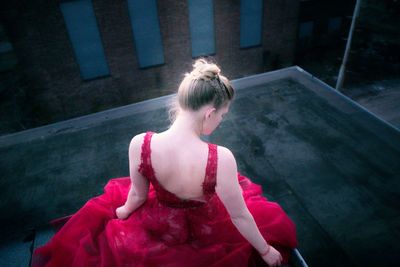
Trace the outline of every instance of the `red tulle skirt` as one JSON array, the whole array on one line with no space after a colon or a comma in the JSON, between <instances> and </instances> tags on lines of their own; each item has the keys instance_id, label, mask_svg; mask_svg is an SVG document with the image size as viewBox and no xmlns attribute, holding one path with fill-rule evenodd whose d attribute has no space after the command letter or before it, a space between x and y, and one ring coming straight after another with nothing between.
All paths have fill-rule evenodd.
<instances>
[{"instance_id":1,"label":"red tulle skirt","mask_svg":"<svg viewBox=\"0 0 400 267\"><path fill-rule=\"evenodd\" d=\"M104 194L91 199L77 212L70 218L45 246L39 248L34 251L32 266L143 266L147 267L158 266L266 266L256 251L241 235L233 224L225 208L216 194L203 206L190 208L171 208L160 203L151 184L147 201L130 215L126 220L121 220L116 217L115 209L125 203L130 185L130 177L123 177L110 180L106 186ZM261 186L251 182L248 178L238 174L238 178L243 191L244 199L262 234L268 242L281 252L284 262L288 261L291 250L297 246L295 225L277 203L268 201L262 194Z\"/></svg>"}]
</instances>

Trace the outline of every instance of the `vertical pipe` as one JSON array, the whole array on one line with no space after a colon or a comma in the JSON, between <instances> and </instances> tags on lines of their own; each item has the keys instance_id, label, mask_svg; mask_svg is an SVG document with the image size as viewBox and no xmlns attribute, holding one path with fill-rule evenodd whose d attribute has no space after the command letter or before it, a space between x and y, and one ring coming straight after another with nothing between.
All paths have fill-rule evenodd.
<instances>
[{"instance_id":1,"label":"vertical pipe","mask_svg":"<svg viewBox=\"0 0 400 267\"><path fill-rule=\"evenodd\" d=\"M354 10L353 16L348 38L346 45L345 53L342 62L339 73L338 78L336 85L336 90L340 90L343 84L344 77L345 73L345 67L347 62L348 56L350 49L356 19L358 17L361 0L357 0Z\"/></svg>"}]
</instances>

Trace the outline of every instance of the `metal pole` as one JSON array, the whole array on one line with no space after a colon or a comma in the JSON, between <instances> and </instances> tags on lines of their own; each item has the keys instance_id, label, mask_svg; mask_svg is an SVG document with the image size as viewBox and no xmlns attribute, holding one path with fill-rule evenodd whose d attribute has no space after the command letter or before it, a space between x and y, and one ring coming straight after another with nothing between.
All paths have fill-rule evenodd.
<instances>
[{"instance_id":1,"label":"metal pole","mask_svg":"<svg viewBox=\"0 0 400 267\"><path fill-rule=\"evenodd\" d=\"M345 69L351 44L356 18L358 17L361 0L357 0L354 10L353 16L348 38L346 45L345 53L342 62L340 69L336 86L336 90L340 90L341 86L342 88L345 73Z\"/></svg>"}]
</instances>

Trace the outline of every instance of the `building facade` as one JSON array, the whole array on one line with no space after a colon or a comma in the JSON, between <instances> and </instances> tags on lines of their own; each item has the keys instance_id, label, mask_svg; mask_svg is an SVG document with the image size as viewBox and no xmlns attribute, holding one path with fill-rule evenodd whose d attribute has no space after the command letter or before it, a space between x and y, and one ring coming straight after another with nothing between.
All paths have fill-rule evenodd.
<instances>
[{"instance_id":1,"label":"building facade","mask_svg":"<svg viewBox=\"0 0 400 267\"><path fill-rule=\"evenodd\" d=\"M14 55L14 62L9 59L3 60L3 68L0 74L1 112L0 133L6 134L156 97L174 93L185 72L190 70L194 59L201 56L212 57L221 67L226 76L233 79L282 67L292 65L297 34L299 0L268 0L262 1L216 0L201 1L189 0L137 1L123 0L119 1L103 0L44 1L19 1L3 3L1 12L2 42L8 47L4 53Z\"/></svg>"}]
</instances>

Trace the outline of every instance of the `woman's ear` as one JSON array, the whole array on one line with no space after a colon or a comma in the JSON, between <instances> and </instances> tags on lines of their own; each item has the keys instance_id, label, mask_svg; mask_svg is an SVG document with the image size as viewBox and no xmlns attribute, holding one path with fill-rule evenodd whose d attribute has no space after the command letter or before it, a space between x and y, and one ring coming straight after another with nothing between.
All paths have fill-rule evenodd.
<instances>
[{"instance_id":1,"label":"woman's ear","mask_svg":"<svg viewBox=\"0 0 400 267\"><path fill-rule=\"evenodd\" d=\"M207 109L205 115L205 117L206 119L211 117L211 114L217 110L213 107L211 107Z\"/></svg>"}]
</instances>

